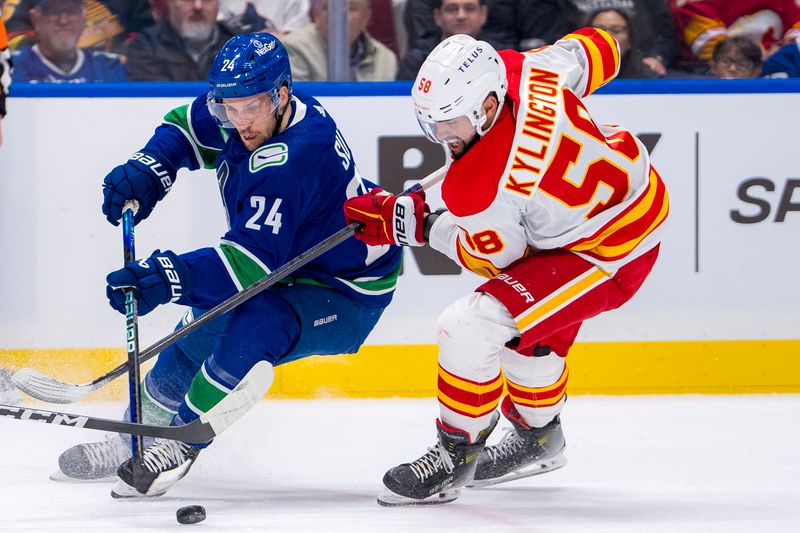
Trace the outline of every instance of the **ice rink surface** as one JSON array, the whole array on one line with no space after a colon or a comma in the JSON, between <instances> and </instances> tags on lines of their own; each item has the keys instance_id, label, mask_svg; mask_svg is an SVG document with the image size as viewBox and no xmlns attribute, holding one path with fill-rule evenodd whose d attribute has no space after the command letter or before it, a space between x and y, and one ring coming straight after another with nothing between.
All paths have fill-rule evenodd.
<instances>
[{"instance_id":1,"label":"ice rink surface","mask_svg":"<svg viewBox=\"0 0 800 533\"><path fill-rule=\"evenodd\" d=\"M168 531L435 532L445 531L671 533L800 532L800 395L683 396L571 396L562 415L569 464L561 470L482 490L467 490L453 504L383 509L375 501L385 469L419 457L435 442L435 399L263 401L201 454L191 472L164 497L146 501L116 501L109 498L110 483L66 484L48 480L61 450L74 443L92 440L102 433L0 418L0 531L66 531L83 532ZM120 405L84 403L54 410L118 418ZM191 503L205 506L209 518L197 525L179 525L174 511ZM490 443L502 437L499 425Z\"/></svg>"}]
</instances>

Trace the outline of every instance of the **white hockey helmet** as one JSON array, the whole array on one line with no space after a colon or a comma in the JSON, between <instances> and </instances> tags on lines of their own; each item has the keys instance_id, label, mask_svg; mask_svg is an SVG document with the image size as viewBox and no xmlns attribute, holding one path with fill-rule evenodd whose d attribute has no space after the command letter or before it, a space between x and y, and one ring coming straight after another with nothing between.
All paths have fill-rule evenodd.
<instances>
[{"instance_id":1,"label":"white hockey helmet","mask_svg":"<svg viewBox=\"0 0 800 533\"><path fill-rule=\"evenodd\" d=\"M487 119L482 105L488 95L495 92L499 104L494 120L498 118L503 105L508 85L505 66L496 50L485 41L479 41L467 35L459 34L445 39L429 54L419 71L412 90L412 96L418 121L425 134L431 141L446 144L454 140L469 142L476 132L480 137L486 133L483 128Z\"/></svg>"}]
</instances>

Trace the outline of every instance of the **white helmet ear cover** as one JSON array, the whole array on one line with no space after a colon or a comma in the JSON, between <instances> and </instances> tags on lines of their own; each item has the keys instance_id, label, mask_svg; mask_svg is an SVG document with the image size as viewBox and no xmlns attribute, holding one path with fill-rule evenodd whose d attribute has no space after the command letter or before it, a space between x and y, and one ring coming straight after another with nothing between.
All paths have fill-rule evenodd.
<instances>
[{"instance_id":1,"label":"white helmet ear cover","mask_svg":"<svg viewBox=\"0 0 800 533\"><path fill-rule=\"evenodd\" d=\"M491 93L495 93L498 101L498 109L490 128L500 115L507 90L507 79L505 65L496 50L489 44L466 35L455 35L441 42L430 54L420 69L411 93L419 122L434 122L450 120L460 116L467 116L476 127L479 135L487 133L483 129L487 119L482 104Z\"/></svg>"}]
</instances>

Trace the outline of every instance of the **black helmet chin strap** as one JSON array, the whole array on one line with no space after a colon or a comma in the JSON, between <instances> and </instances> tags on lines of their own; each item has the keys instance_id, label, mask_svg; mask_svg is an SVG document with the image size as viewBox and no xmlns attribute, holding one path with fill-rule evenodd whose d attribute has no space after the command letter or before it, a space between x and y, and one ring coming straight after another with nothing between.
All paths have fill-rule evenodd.
<instances>
[{"instance_id":1,"label":"black helmet chin strap","mask_svg":"<svg viewBox=\"0 0 800 533\"><path fill-rule=\"evenodd\" d=\"M285 114L288 108L291 104L291 94L289 93L287 98L287 102L283 109L283 110L278 109L275 114L276 122L270 135L270 138L273 138L276 134L280 132L279 128L282 123Z\"/></svg>"},{"instance_id":2,"label":"black helmet chin strap","mask_svg":"<svg viewBox=\"0 0 800 533\"><path fill-rule=\"evenodd\" d=\"M276 121L272 131L269 138L272 138L281 131L279 129L282 123L285 114L286 108L291 104L287 100L287 103L283 111L278 110L275 115Z\"/></svg>"}]
</instances>

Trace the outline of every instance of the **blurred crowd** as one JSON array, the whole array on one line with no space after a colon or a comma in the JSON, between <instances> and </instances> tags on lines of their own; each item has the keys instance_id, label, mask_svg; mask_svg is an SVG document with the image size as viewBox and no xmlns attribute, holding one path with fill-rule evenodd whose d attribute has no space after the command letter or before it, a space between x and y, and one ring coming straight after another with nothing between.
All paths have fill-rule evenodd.
<instances>
[{"instance_id":1,"label":"blurred crowd","mask_svg":"<svg viewBox=\"0 0 800 533\"><path fill-rule=\"evenodd\" d=\"M706 77L729 78L800 77L800 0L336 0L347 6L349 54L349 79L361 81L413 80L426 55L444 38L461 32L485 40L498 49L526 50L549 44L578 27L589 26L605 29L619 41L623 58L619 78ZM296 81L323 81L328 79L328 0L1 0L10 56L0 54L0 78L13 68L12 82L156 81L204 81L215 54L230 37L241 32L266 31L280 37L288 50ZM2 97L8 85L0 85L0 119L3 113Z\"/></svg>"}]
</instances>

